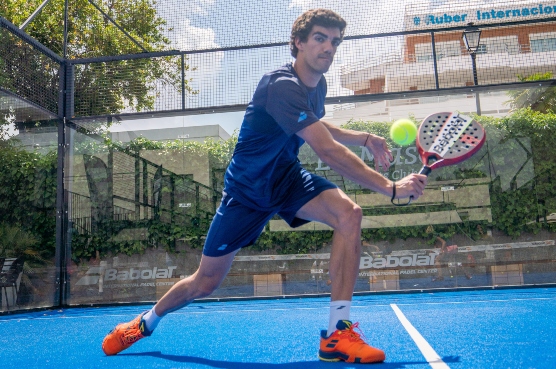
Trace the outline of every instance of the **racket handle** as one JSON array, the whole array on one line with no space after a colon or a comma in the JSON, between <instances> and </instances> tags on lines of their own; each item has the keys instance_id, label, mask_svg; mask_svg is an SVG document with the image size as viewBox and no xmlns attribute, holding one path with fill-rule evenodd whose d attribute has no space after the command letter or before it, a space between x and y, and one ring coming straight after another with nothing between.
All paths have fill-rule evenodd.
<instances>
[{"instance_id":1,"label":"racket handle","mask_svg":"<svg viewBox=\"0 0 556 369\"><path fill-rule=\"evenodd\" d=\"M423 166L420 172L419 173L419 174L423 174L427 176L432 172L432 169L428 166L424 165L426 166Z\"/></svg>"},{"instance_id":2,"label":"racket handle","mask_svg":"<svg viewBox=\"0 0 556 369\"><path fill-rule=\"evenodd\" d=\"M432 172L432 170L429 166L425 165L424 165L420 171L419 174L423 174L427 176ZM406 206L410 204L414 199L414 197L410 195L409 200L407 203L402 203L402 204L394 202L394 197L392 197L391 202L396 206Z\"/></svg>"},{"instance_id":3,"label":"racket handle","mask_svg":"<svg viewBox=\"0 0 556 369\"><path fill-rule=\"evenodd\" d=\"M424 165L420 171L419 174L423 174L427 176L432 172L432 170L429 166L425 165ZM411 196L410 195L408 203L402 205L409 205L415 197ZM392 202L393 204L393 201Z\"/></svg>"}]
</instances>

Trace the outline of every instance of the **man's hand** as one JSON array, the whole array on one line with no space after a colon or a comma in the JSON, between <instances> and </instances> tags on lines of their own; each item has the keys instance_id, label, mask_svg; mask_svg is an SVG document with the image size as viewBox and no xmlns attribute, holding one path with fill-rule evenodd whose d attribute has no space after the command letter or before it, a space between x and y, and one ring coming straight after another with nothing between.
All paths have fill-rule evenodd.
<instances>
[{"instance_id":1,"label":"man's hand","mask_svg":"<svg viewBox=\"0 0 556 369\"><path fill-rule=\"evenodd\" d=\"M398 199L407 198L413 196L414 200L423 195L424 191L427 181L427 175L413 173L405 177L400 180L395 182L396 190L395 198Z\"/></svg>"},{"instance_id":2,"label":"man's hand","mask_svg":"<svg viewBox=\"0 0 556 369\"><path fill-rule=\"evenodd\" d=\"M388 170L393 159L392 154L387 144L385 139L379 136L373 134L369 134L365 147L369 149L374 158L375 168L376 171L379 171L379 167L382 167L384 172Z\"/></svg>"}]
</instances>

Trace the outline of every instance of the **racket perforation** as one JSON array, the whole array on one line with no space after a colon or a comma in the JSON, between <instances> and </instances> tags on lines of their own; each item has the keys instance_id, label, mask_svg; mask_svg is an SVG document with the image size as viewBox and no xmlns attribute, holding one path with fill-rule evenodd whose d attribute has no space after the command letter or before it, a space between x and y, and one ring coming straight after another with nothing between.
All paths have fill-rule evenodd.
<instances>
[{"instance_id":1,"label":"racket perforation","mask_svg":"<svg viewBox=\"0 0 556 369\"><path fill-rule=\"evenodd\" d=\"M419 129L418 140L418 146L421 146L420 151L424 162L434 160L438 161L455 160L460 157L470 155L475 152L477 146L481 146L485 138L484 130L479 124L470 117L451 113L437 113L424 119Z\"/></svg>"}]
</instances>

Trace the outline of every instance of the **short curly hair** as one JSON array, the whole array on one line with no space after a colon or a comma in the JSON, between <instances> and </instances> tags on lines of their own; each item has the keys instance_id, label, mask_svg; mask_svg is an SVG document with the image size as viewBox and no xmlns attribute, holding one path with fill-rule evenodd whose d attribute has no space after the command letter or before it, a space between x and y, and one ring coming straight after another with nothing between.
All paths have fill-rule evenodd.
<instances>
[{"instance_id":1,"label":"short curly hair","mask_svg":"<svg viewBox=\"0 0 556 369\"><path fill-rule=\"evenodd\" d=\"M295 45L295 41L298 36L302 42L306 42L312 29L315 25L327 28L332 28L336 27L340 29L342 40L347 23L343 18L332 10L324 9L313 9L305 12L297 18L292 27L290 42L290 46L291 54L294 58L297 57L298 49Z\"/></svg>"}]
</instances>

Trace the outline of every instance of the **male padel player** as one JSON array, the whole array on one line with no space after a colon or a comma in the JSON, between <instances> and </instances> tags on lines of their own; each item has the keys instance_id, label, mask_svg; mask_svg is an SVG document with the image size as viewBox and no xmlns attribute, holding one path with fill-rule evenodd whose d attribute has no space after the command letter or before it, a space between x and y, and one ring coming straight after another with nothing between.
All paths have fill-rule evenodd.
<instances>
[{"instance_id":1,"label":"male padel player","mask_svg":"<svg viewBox=\"0 0 556 369\"><path fill-rule=\"evenodd\" d=\"M323 75L330 67L337 49L343 39L346 22L337 14L329 10L317 9L305 12L293 24L290 43L291 53L295 60L263 76L246 111L232 159L225 176L225 188L222 200L208 232L199 267L194 274L176 283L156 304L151 310L138 316L132 322L119 324L103 341L102 348L107 355L117 354L145 336L150 336L162 317L171 312L184 307L196 299L208 296L219 286L229 271L235 254L242 248L254 244L266 224L276 213L294 228L310 221L322 222L334 229L329 270L331 281L330 319L328 329L321 332L319 358L325 361L339 361L367 363L384 361L385 353L366 344L354 330L359 324L350 322L350 308L360 260L362 209L334 184L303 169L297 158L299 148L306 141L320 159L340 174L364 187L393 198L418 197L422 195L427 179L425 175L412 174L394 183L369 167L344 145L363 145L373 153L376 170L380 166L388 170L392 156L383 138L367 133L342 129L320 120L325 114L324 105L327 86Z\"/></svg>"}]
</instances>

